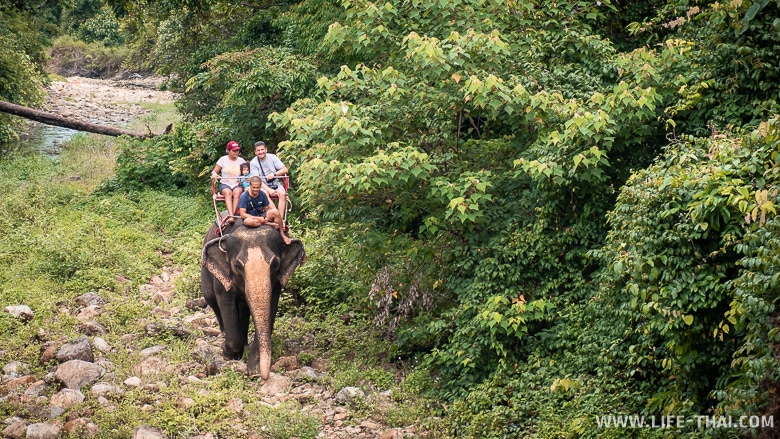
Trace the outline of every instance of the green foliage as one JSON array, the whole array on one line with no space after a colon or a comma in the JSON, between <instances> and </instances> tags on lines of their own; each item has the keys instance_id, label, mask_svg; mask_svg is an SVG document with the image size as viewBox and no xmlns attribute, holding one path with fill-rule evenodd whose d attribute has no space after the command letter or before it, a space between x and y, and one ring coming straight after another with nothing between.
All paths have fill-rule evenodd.
<instances>
[{"instance_id":1,"label":"green foliage","mask_svg":"<svg viewBox=\"0 0 780 439\"><path fill-rule=\"evenodd\" d=\"M114 184L132 188L203 187L199 176L214 163L229 137L248 145L261 138L277 147L295 177L293 202L310 259L289 285L293 298L283 301L285 314L297 314L287 304L298 301L309 312L326 313L332 342L313 335L313 346L337 359L365 365L335 371L337 385L390 383L375 351L362 352L349 340L372 323L398 345L381 348L419 362L410 384L441 400L449 434L458 437L623 437L626 431L594 428L599 415L614 413L652 415L757 414L777 403L770 390L776 387L777 198L778 7L768 0L719 3L542 1L345 1L341 8L319 0L268 5L200 0L115 4L136 53L151 53L146 63L161 72L175 74L172 85L185 91L179 107L189 120L171 135L124 146ZM76 248L64 255L45 247L63 271L91 261ZM666 437L667 431L641 430L635 437ZM89 279L105 277L99 266ZM673 435L697 437L688 430Z\"/></svg>"},{"instance_id":2,"label":"green foliage","mask_svg":"<svg viewBox=\"0 0 780 439\"><path fill-rule=\"evenodd\" d=\"M766 313L774 309L774 303L755 304L750 317L742 313L746 298L757 294L751 284L756 275L749 267L766 265L757 255L773 258L774 239L757 244L755 240L775 214L776 190L777 122L773 121L741 142L722 137L685 141L670 145L659 163L634 175L623 190L609 218L613 228L608 237L604 253L609 259L604 275L606 283L600 295L617 309L625 327L632 373L649 377L657 371L670 378L668 384L659 388L650 404L669 413L676 413L686 401L705 407L713 389L721 389L733 378L742 374L734 366L750 364L749 358L763 354L744 347L736 351L734 346L765 338ZM753 370L754 377L769 374L771 369ZM730 399L726 389L718 394L721 401ZM773 367L763 359L757 362L764 367ZM734 285L744 285L746 289L735 289ZM759 332L745 333L747 327Z\"/></svg>"},{"instance_id":3,"label":"green foliage","mask_svg":"<svg viewBox=\"0 0 780 439\"><path fill-rule=\"evenodd\" d=\"M43 99L43 92L42 88L46 79L40 63L44 57L41 41L38 41L37 34L28 15L4 8L0 8L0 99L19 105L30 106L35 106L41 103ZM17 137L16 131L22 127L21 120L3 112L0 116L0 146L7 145Z\"/></svg>"},{"instance_id":4,"label":"green foliage","mask_svg":"<svg viewBox=\"0 0 780 439\"><path fill-rule=\"evenodd\" d=\"M123 37L120 32L119 23L110 7L106 6L102 6L98 12L79 25L76 32L76 36L81 40L87 43L99 42L108 47L112 47L117 46L123 43Z\"/></svg>"},{"instance_id":5,"label":"green foliage","mask_svg":"<svg viewBox=\"0 0 780 439\"><path fill-rule=\"evenodd\" d=\"M629 27L635 34L643 36L653 33L669 34L661 44L677 47L675 51L667 52L667 60L657 66L674 95L668 103L667 116L674 119L677 132L693 133L700 136L707 135L712 128L723 129L747 125L754 127L778 112L777 94L779 45L777 29L780 22L780 7L761 0L707 4L695 7L684 1L669 2L653 17L649 17L641 23L634 23Z\"/></svg>"},{"instance_id":6,"label":"green foliage","mask_svg":"<svg viewBox=\"0 0 780 439\"><path fill-rule=\"evenodd\" d=\"M108 184L108 188L121 188L125 190L162 189L182 188L188 184L195 184L191 167L182 169L182 159L191 155L193 146L197 147L197 141L190 125L180 124L178 128L174 133L157 136L149 140L125 139L120 143L121 151L117 159L116 177Z\"/></svg>"},{"instance_id":7,"label":"green foliage","mask_svg":"<svg viewBox=\"0 0 780 439\"><path fill-rule=\"evenodd\" d=\"M225 53L211 59L203 65L205 71L193 77L187 82L186 93L180 103L180 108L197 115L209 114L208 120L214 124L229 137L251 145L257 140L263 139L267 142L275 140L274 136L269 136L264 125L269 114L274 111L281 111L297 99L306 96L314 83L315 73L315 66L305 58L281 49L260 48L246 51Z\"/></svg>"},{"instance_id":8,"label":"green foliage","mask_svg":"<svg viewBox=\"0 0 780 439\"><path fill-rule=\"evenodd\" d=\"M121 69L128 56L127 50L122 48L110 48L99 42L86 43L69 36L62 36L55 40L49 52L50 59L47 64L53 72L66 76L78 75L88 77L96 77L107 78L115 76Z\"/></svg>"}]
</instances>

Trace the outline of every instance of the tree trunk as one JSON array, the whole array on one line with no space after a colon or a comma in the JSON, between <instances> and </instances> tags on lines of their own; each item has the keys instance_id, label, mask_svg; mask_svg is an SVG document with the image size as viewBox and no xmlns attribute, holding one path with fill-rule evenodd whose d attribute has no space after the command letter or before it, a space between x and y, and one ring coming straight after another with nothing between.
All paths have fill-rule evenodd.
<instances>
[{"instance_id":1,"label":"tree trunk","mask_svg":"<svg viewBox=\"0 0 780 439\"><path fill-rule=\"evenodd\" d=\"M123 135L140 138L149 138L157 136L150 131L148 134L138 133L123 129L90 123L76 120L68 119L58 115L37 110L0 100L0 112L3 112L22 117L41 123L68 128L75 130L117 137Z\"/></svg>"}]
</instances>

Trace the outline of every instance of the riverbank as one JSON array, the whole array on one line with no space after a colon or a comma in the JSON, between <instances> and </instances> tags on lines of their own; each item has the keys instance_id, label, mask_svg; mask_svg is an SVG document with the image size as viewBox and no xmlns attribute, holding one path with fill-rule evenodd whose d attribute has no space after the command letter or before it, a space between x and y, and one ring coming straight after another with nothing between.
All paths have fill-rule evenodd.
<instances>
[{"instance_id":1,"label":"riverbank","mask_svg":"<svg viewBox=\"0 0 780 439\"><path fill-rule=\"evenodd\" d=\"M76 76L54 81L46 88L46 99L42 110L73 120L120 128L126 128L135 123L143 123L143 119L152 113L151 107L158 105L171 105L176 99L176 93L160 89L165 79L161 77L132 75L128 77L105 80L80 77ZM66 128L48 125L30 121L27 130L21 137L20 143L31 144L34 148L49 156L55 156L59 154L63 144L79 132Z\"/></svg>"}]
</instances>

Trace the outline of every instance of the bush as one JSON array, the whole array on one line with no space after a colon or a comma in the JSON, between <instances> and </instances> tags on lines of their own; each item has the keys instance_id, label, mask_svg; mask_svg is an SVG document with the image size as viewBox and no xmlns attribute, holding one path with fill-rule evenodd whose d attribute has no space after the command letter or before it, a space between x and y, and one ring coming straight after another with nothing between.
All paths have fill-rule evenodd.
<instances>
[{"instance_id":1,"label":"bush","mask_svg":"<svg viewBox=\"0 0 780 439\"><path fill-rule=\"evenodd\" d=\"M69 36L62 36L54 41L53 45L49 52L50 59L47 66L48 71L64 76L80 76L94 78L111 78L121 71L123 63L128 56L128 49L118 48L108 48L99 42L86 43Z\"/></svg>"}]
</instances>

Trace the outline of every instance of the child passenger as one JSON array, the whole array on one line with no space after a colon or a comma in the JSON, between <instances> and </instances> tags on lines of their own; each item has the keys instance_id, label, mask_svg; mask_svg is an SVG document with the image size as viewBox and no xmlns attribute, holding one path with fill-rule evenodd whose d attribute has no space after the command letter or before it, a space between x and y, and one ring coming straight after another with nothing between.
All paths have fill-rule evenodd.
<instances>
[{"instance_id":1,"label":"child passenger","mask_svg":"<svg viewBox=\"0 0 780 439\"><path fill-rule=\"evenodd\" d=\"M240 170L241 176L240 174L239 180L244 190L248 189L250 185L249 181L249 177L251 177L250 168L250 163L246 162L240 165Z\"/></svg>"}]
</instances>

